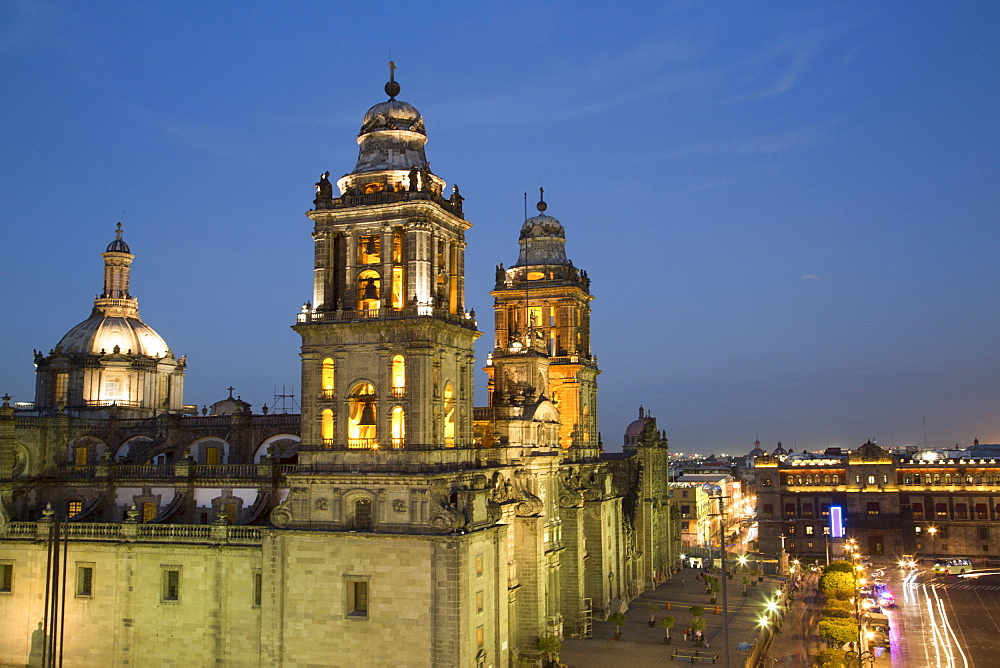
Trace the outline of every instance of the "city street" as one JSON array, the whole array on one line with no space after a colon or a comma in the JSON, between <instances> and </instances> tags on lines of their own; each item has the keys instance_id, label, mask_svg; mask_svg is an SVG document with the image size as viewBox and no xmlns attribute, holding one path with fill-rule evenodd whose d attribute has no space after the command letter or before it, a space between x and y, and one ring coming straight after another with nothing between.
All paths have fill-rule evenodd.
<instances>
[{"instance_id":1,"label":"city street","mask_svg":"<svg viewBox=\"0 0 1000 668\"><path fill-rule=\"evenodd\" d=\"M964 578L956 576L936 577L928 570L919 569L905 576L897 570L887 572L887 579L893 582L898 608L887 611L891 623L892 658L893 666L905 667L920 666L942 668L997 665L1000 650L1000 574L974 578Z\"/></svg>"}]
</instances>

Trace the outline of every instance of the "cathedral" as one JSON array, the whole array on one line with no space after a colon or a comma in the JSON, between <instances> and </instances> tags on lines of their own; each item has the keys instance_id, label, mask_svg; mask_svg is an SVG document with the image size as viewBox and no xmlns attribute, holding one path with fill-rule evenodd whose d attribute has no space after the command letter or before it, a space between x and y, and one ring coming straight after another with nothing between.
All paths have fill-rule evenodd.
<instances>
[{"instance_id":1,"label":"cathedral","mask_svg":"<svg viewBox=\"0 0 1000 668\"><path fill-rule=\"evenodd\" d=\"M313 298L296 314L292 328L301 336L301 415L258 414L237 395L200 410L183 402L186 364L141 317L131 287L132 253L120 224L103 256L103 288L88 319L73 327L46 355L36 351L36 399L32 407L0 406L0 615L6 622L0 645L0 665L304 665L507 666L539 660L541 638L589 637L591 624L666 578L679 562L677 521L670 515L667 438L642 408L622 453L604 453L597 422L597 358L590 347L591 279L566 256L566 228L551 215L540 191L538 214L523 221L516 262L495 269L493 348L484 365L489 381L486 407L473 405L474 343L481 333L465 299L465 234L470 228L459 189L429 169L424 120L415 107L398 99L400 85L390 76L385 99L364 113L357 164L338 180L322 174L308 215L314 224Z\"/></svg>"}]
</instances>

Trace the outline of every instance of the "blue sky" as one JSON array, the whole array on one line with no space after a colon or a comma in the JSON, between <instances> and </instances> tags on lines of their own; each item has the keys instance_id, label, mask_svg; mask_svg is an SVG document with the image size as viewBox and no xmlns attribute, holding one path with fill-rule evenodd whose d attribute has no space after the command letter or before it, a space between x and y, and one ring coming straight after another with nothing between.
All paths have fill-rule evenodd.
<instances>
[{"instance_id":1,"label":"blue sky","mask_svg":"<svg viewBox=\"0 0 1000 668\"><path fill-rule=\"evenodd\" d=\"M466 301L479 315L481 361L490 344L493 267L515 261L524 203L544 185L549 209L566 226L569 256L593 279L593 350L600 358L599 422L607 449L619 449L624 429L642 404L652 411L677 451L749 451L755 438L809 449L833 445L923 443L942 444L1000 441L998 212L1000 208L1000 7L997 3L845 2L428 3L362 6L333 3L66 3L2 1L0 5L0 215L3 220L0 390L29 401L34 395L32 349L50 350L67 330L86 317L101 285L101 253L120 219L135 258L132 287L144 319L189 361L185 401L205 405L224 397L229 384L256 407L299 389L298 336L288 327L311 292L312 245L307 211L319 173L348 173L357 159L356 134L366 108L382 100L390 48L405 99L425 115L433 171L461 188L469 221ZM485 403L485 373L477 372L477 404Z\"/></svg>"}]
</instances>

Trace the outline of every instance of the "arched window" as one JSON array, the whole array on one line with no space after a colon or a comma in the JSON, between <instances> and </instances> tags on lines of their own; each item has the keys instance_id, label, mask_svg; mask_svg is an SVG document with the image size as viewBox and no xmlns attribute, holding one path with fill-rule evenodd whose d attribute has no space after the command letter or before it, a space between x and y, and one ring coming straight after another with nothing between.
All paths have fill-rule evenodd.
<instances>
[{"instance_id":1,"label":"arched window","mask_svg":"<svg viewBox=\"0 0 1000 668\"><path fill-rule=\"evenodd\" d=\"M445 385L444 396L443 416L444 422L443 428L445 445L452 448L455 444L455 417L456 407L453 387L450 382Z\"/></svg>"},{"instance_id":2,"label":"arched window","mask_svg":"<svg viewBox=\"0 0 1000 668\"><path fill-rule=\"evenodd\" d=\"M946 473L944 476L944 485L951 485L952 483L952 477L950 473Z\"/></svg>"},{"instance_id":3,"label":"arched window","mask_svg":"<svg viewBox=\"0 0 1000 668\"><path fill-rule=\"evenodd\" d=\"M912 475L907 473L904 477L903 482L907 485L912 484Z\"/></svg>"},{"instance_id":4,"label":"arched window","mask_svg":"<svg viewBox=\"0 0 1000 668\"><path fill-rule=\"evenodd\" d=\"M397 398L405 396L405 361L403 355L396 355L392 357L391 378L391 396Z\"/></svg>"},{"instance_id":5,"label":"arched window","mask_svg":"<svg viewBox=\"0 0 1000 668\"><path fill-rule=\"evenodd\" d=\"M144 523L152 521L156 517L158 509L157 504L153 502L143 502L141 508L141 521Z\"/></svg>"},{"instance_id":6,"label":"arched window","mask_svg":"<svg viewBox=\"0 0 1000 668\"><path fill-rule=\"evenodd\" d=\"M358 304L357 309L362 311L371 310L378 310L380 305L381 281L379 274L373 270L365 270L359 274L357 289Z\"/></svg>"},{"instance_id":7,"label":"arched window","mask_svg":"<svg viewBox=\"0 0 1000 668\"><path fill-rule=\"evenodd\" d=\"M321 435L323 446L332 446L334 442L334 412L330 409L324 409L321 415Z\"/></svg>"},{"instance_id":8,"label":"arched window","mask_svg":"<svg viewBox=\"0 0 1000 668\"><path fill-rule=\"evenodd\" d=\"M351 392L349 404L348 446L354 448L372 448L378 446L376 413L377 407L377 399L374 386L368 383L363 382L357 384Z\"/></svg>"},{"instance_id":9,"label":"arched window","mask_svg":"<svg viewBox=\"0 0 1000 668\"><path fill-rule=\"evenodd\" d=\"M914 474L914 484L918 484L917 485L921 484L921 474L917 473L918 474Z\"/></svg>"},{"instance_id":10,"label":"arched window","mask_svg":"<svg viewBox=\"0 0 1000 668\"><path fill-rule=\"evenodd\" d=\"M327 358L322 361L321 380L321 390L323 398L333 398L334 394L334 375L335 367L333 358Z\"/></svg>"},{"instance_id":11,"label":"arched window","mask_svg":"<svg viewBox=\"0 0 1000 668\"><path fill-rule=\"evenodd\" d=\"M761 481L763 487L770 487L772 484L771 478L764 476Z\"/></svg>"},{"instance_id":12,"label":"arched window","mask_svg":"<svg viewBox=\"0 0 1000 668\"><path fill-rule=\"evenodd\" d=\"M391 416L391 436L393 448L400 448L404 446L405 432L405 413L403 407L397 406L392 409Z\"/></svg>"}]
</instances>

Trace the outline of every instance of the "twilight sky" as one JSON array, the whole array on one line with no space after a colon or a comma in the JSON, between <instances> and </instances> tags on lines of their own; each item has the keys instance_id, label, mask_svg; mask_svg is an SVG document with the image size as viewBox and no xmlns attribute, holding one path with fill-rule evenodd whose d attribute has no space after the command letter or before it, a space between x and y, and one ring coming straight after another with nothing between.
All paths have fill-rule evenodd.
<instances>
[{"instance_id":1,"label":"twilight sky","mask_svg":"<svg viewBox=\"0 0 1000 668\"><path fill-rule=\"evenodd\" d=\"M299 389L298 336L289 328L312 289L311 203L318 174L342 175L355 167L357 131L366 108L382 100L390 48L404 99L424 114L429 136L427 154L435 173L461 188L469 221L466 303L479 314L481 361L491 347L493 266L515 262L526 191L531 212L541 184L551 213L566 226L568 256L593 279L593 351L600 357L599 422L607 450L617 450L641 403L652 411L676 451L747 452L757 435L765 446L856 446L871 436L884 445L924 443L935 445L1000 441L1000 230L1000 3L882 2L384 3L254 2L66 3L0 0L0 262L2 331L0 390L27 402L34 398L32 349L50 350L67 330L87 317L102 280L102 253L120 219L134 255L132 290L143 316L188 363L185 402L202 405L224 398L229 385L255 408ZM477 405L485 404L485 373L477 371Z\"/></svg>"}]
</instances>

